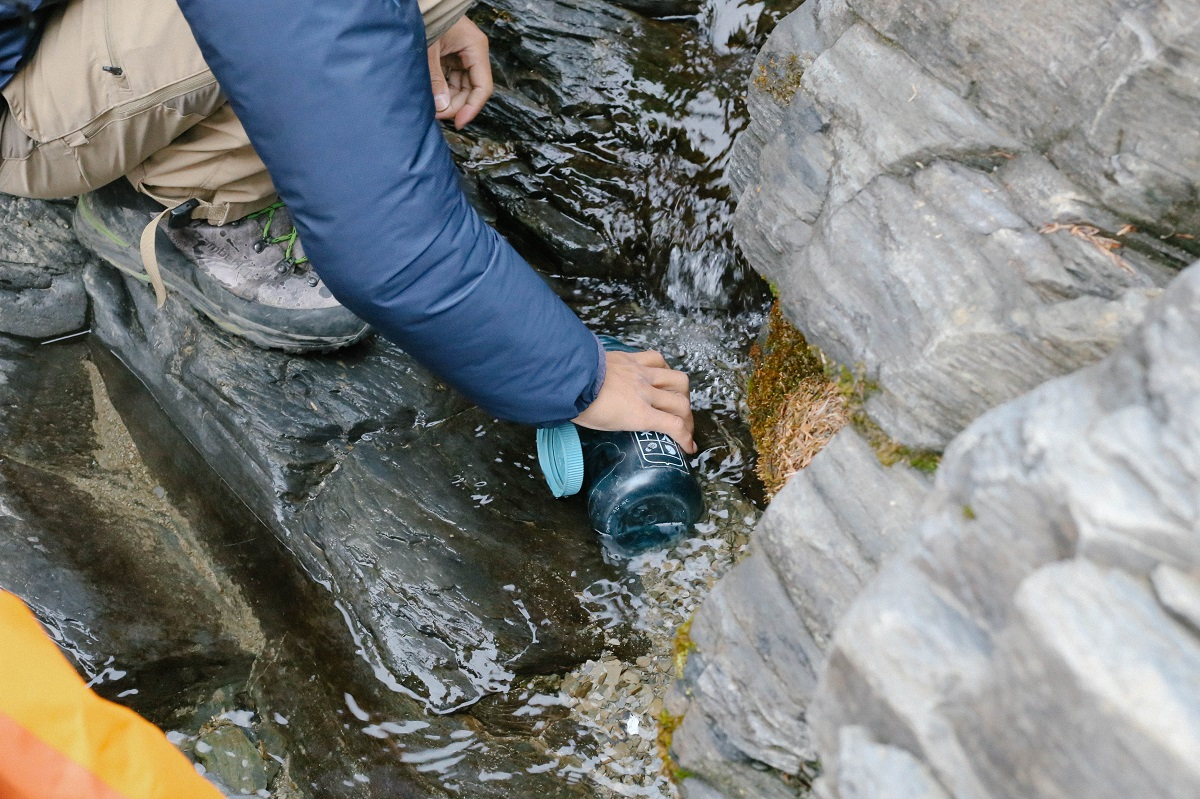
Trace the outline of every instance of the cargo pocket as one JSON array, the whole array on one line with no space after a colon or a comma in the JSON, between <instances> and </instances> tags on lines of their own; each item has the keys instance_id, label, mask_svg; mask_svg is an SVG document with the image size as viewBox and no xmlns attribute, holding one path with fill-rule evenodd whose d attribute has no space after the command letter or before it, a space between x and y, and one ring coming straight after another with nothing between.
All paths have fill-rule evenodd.
<instances>
[{"instance_id":1,"label":"cargo pocket","mask_svg":"<svg viewBox=\"0 0 1200 799\"><path fill-rule=\"evenodd\" d=\"M27 160L37 147L37 143L20 125L16 117L9 112L5 101L0 101L0 162Z\"/></svg>"},{"instance_id":2,"label":"cargo pocket","mask_svg":"<svg viewBox=\"0 0 1200 799\"><path fill-rule=\"evenodd\" d=\"M0 101L0 192L24 197L53 198L76 195L85 185L71 149L64 142L56 141L45 144L39 141L21 123L19 117L8 110L4 101Z\"/></svg>"},{"instance_id":3,"label":"cargo pocket","mask_svg":"<svg viewBox=\"0 0 1200 799\"><path fill-rule=\"evenodd\" d=\"M21 169L5 169L7 184L13 184L13 171L29 172L25 193L58 190L57 197L97 188L125 174L222 106L223 96L174 0L76 0L65 4L48 19L38 50L3 91L16 126L38 144ZM24 146L12 130L8 147L17 154Z\"/></svg>"},{"instance_id":4,"label":"cargo pocket","mask_svg":"<svg viewBox=\"0 0 1200 799\"><path fill-rule=\"evenodd\" d=\"M63 139L74 149L82 172L88 183L97 187L124 175L176 139L223 105L225 101L213 74L205 72L190 77L114 107Z\"/></svg>"},{"instance_id":5,"label":"cargo pocket","mask_svg":"<svg viewBox=\"0 0 1200 799\"><path fill-rule=\"evenodd\" d=\"M103 10L104 52L106 57L100 67L102 72L108 75L113 89L121 93L128 93L131 89L114 32L115 22L114 0L103 0Z\"/></svg>"}]
</instances>

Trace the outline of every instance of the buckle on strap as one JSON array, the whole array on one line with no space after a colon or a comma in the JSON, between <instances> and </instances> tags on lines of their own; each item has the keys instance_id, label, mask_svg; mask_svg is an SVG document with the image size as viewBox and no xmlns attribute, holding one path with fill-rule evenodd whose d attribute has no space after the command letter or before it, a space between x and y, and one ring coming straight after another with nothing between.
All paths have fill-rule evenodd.
<instances>
[{"instance_id":1,"label":"buckle on strap","mask_svg":"<svg viewBox=\"0 0 1200 799\"><path fill-rule=\"evenodd\" d=\"M191 220L192 214L201 204L200 200L192 198L174 207L170 207L155 216L143 230L139 244L140 253L147 276L154 290L158 309L165 304L167 294L159 267L156 251L156 234L159 223L166 217L170 228L177 229L186 226Z\"/></svg>"},{"instance_id":2,"label":"buckle on strap","mask_svg":"<svg viewBox=\"0 0 1200 799\"><path fill-rule=\"evenodd\" d=\"M192 220L192 214L200 205L200 200L193 198L170 210L167 222L169 228L174 229L179 229L184 227Z\"/></svg>"}]
</instances>

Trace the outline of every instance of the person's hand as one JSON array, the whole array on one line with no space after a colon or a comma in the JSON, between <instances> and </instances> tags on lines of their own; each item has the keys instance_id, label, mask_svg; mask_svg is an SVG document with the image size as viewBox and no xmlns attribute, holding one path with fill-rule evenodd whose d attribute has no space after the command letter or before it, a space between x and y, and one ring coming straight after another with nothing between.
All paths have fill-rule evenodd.
<instances>
[{"instance_id":1,"label":"person's hand","mask_svg":"<svg viewBox=\"0 0 1200 799\"><path fill-rule=\"evenodd\" d=\"M453 120L456 129L461 129L476 117L493 92L493 82L489 56L489 43L486 35L466 17L462 17L444 34L428 48L429 65L437 120Z\"/></svg>"},{"instance_id":2,"label":"person's hand","mask_svg":"<svg viewBox=\"0 0 1200 799\"><path fill-rule=\"evenodd\" d=\"M598 396L573 422L584 427L608 431L630 430L639 431L654 431L670 435L687 453L695 453L697 448L693 438L694 424L690 405L688 377L684 373L671 369L659 353L649 351L639 353L607 352L605 379Z\"/></svg>"}]
</instances>

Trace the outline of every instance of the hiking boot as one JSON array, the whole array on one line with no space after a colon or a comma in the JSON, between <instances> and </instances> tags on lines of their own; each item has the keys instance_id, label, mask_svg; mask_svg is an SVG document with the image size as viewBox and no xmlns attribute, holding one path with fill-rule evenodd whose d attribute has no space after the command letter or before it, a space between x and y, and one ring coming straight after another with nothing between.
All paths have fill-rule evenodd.
<instances>
[{"instance_id":1,"label":"hiking boot","mask_svg":"<svg viewBox=\"0 0 1200 799\"><path fill-rule=\"evenodd\" d=\"M330 351L352 344L364 337L370 328L334 299L307 262L286 207L279 203L241 220L220 227L194 220L177 229L161 223L155 233L158 270L167 293L178 293L219 327L263 347L297 353ZM80 197L75 212L75 234L86 247L127 275L151 283L138 246L144 230L163 209L151 199L138 193L123 179Z\"/></svg>"}]
</instances>

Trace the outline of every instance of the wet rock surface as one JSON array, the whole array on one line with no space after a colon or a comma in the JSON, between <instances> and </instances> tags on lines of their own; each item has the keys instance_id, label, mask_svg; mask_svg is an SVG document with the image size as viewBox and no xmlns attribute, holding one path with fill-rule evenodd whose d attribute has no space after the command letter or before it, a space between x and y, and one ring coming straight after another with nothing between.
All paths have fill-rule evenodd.
<instances>
[{"instance_id":1,"label":"wet rock surface","mask_svg":"<svg viewBox=\"0 0 1200 799\"><path fill-rule=\"evenodd\" d=\"M823 796L863 797L863 778L884 755L896 765L886 796L1060 797L1193 796L1200 788L1200 639L1192 611L1200 566L1196 499L1199 482L1200 268L1192 267L1173 283L1142 325L1119 350L1098 364L1057 380L982 417L953 442L939 470L936 489L914 528L912 545L886 567L847 613L836 634L827 668L808 716L826 769Z\"/></svg>"},{"instance_id":2,"label":"wet rock surface","mask_svg":"<svg viewBox=\"0 0 1200 799\"><path fill-rule=\"evenodd\" d=\"M0 228L6 232L0 239L0 333L38 339L44 339L71 333L85 327L87 301L82 282L82 267L91 257L76 241L70 227L70 205L36 201L0 195Z\"/></svg>"},{"instance_id":3,"label":"wet rock surface","mask_svg":"<svg viewBox=\"0 0 1200 799\"><path fill-rule=\"evenodd\" d=\"M491 38L497 92L474 125L448 136L476 197L499 216L503 230L542 254L555 272L636 280L654 293L689 306L718 307L757 304L761 295L732 244L732 200L723 171L734 134L744 126L743 86L755 49L779 16L797 5L794 0L747 4L636 0L612 4L598 0L548 0L534 4L509 0L483 0L470 13Z\"/></svg>"},{"instance_id":4,"label":"wet rock surface","mask_svg":"<svg viewBox=\"0 0 1200 799\"><path fill-rule=\"evenodd\" d=\"M485 694L504 690L514 676L553 673L599 653L602 643L574 595L596 580L613 578L578 504L553 502L537 474L530 430L495 422L450 393L399 350L379 340L333 356L303 359L266 351L223 335L176 298L159 312L144 287L102 266L86 273L93 304L93 331L138 377L222 477L287 546L316 582L324 584L351 624L368 632L361 642L366 657L402 690L441 712L467 706Z\"/></svg>"},{"instance_id":5,"label":"wet rock surface","mask_svg":"<svg viewBox=\"0 0 1200 799\"><path fill-rule=\"evenodd\" d=\"M1132 330L1163 285L1198 254L1195 181L1200 172L1200 140L1192 133L1200 122L1195 75L1200 59L1192 43L1200 17L1196 8L1095 1L1055 15L1015 3L999 8L928 2L914 6L877 0L808 3L780 24L759 56L748 94L752 125L738 141L730 172L741 198L734 227L750 264L778 287L787 316L826 354L850 368L860 364L878 389L868 411L890 436L909 446L939 450L980 413L1045 381L1099 359Z\"/></svg>"},{"instance_id":6,"label":"wet rock surface","mask_svg":"<svg viewBox=\"0 0 1200 799\"><path fill-rule=\"evenodd\" d=\"M247 668L263 647L262 633L239 590L205 553L195 528L173 505L144 465L130 436L108 397L100 374L81 344L41 347L0 337L0 542L1 586L22 597L97 690L158 718L180 701L196 701Z\"/></svg>"},{"instance_id":7,"label":"wet rock surface","mask_svg":"<svg viewBox=\"0 0 1200 799\"><path fill-rule=\"evenodd\" d=\"M579 760L555 752L579 738L569 722L515 733L485 715L428 715L425 705L389 688L362 654L362 636L268 529L238 500L130 373L101 347L75 342L42 347L0 338L3 443L0 491L0 555L5 568L0 585L25 599L97 691L148 716L227 794L279 797L451 796L466 791L481 797L594 797L594 789L558 773Z\"/></svg>"}]
</instances>

